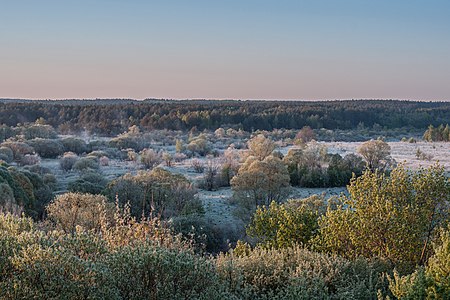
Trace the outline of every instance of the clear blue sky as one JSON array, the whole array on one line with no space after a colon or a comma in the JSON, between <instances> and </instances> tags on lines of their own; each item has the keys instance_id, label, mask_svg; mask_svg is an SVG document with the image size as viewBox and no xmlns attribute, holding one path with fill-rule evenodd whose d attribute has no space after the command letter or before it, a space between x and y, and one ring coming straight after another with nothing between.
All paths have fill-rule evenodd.
<instances>
[{"instance_id":1,"label":"clear blue sky","mask_svg":"<svg viewBox=\"0 0 450 300\"><path fill-rule=\"evenodd\" d=\"M193 1L83 0L22 0L18 1L0 0L0 97L27 98L160 98L313 99L385 98L429 100L450 100L450 1L424 0L297 0L253 0Z\"/></svg>"}]
</instances>

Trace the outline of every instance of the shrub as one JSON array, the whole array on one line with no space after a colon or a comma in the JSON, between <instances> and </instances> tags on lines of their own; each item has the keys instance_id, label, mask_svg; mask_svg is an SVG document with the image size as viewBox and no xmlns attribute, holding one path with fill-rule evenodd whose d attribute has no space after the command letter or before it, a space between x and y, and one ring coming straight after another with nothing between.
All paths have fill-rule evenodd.
<instances>
[{"instance_id":1,"label":"shrub","mask_svg":"<svg viewBox=\"0 0 450 300\"><path fill-rule=\"evenodd\" d=\"M127 174L110 182L105 192L112 201L117 195L122 204L129 201L132 215L136 217L147 216L151 214L166 217L176 216L182 214L199 213L203 213L203 209L201 203L195 195L196 191L188 180L183 175L173 174L166 170L156 168L151 171L142 171L135 175Z\"/></svg>"},{"instance_id":2,"label":"shrub","mask_svg":"<svg viewBox=\"0 0 450 300\"><path fill-rule=\"evenodd\" d=\"M27 144L23 142L5 142L1 144L2 147L6 147L11 149L13 153L14 160L19 161L21 160L24 155L28 154L32 154L35 152L34 151L33 147L32 147Z\"/></svg>"},{"instance_id":3,"label":"shrub","mask_svg":"<svg viewBox=\"0 0 450 300\"><path fill-rule=\"evenodd\" d=\"M77 226L80 226L87 230L100 230L102 219L106 217L104 214L107 208L107 200L105 196L79 193L65 193L67 194L58 195L53 202L52 202L47 206L47 210L49 218L54 221L57 227L68 233L74 233Z\"/></svg>"},{"instance_id":4,"label":"shrub","mask_svg":"<svg viewBox=\"0 0 450 300\"><path fill-rule=\"evenodd\" d=\"M318 213L305 206L295 206L284 204L279 204L272 202L269 207L263 206L258 208L254 214L250 223L247 228L247 234L251 237L256 238L257 243L262 247L271 248L287 248L299 244L306 245L318 231Z\"/></svg>"},{"instance_id":5,"label":"shrub","mask_svg":"<svg viewBox=\"0 0 450 300\"><path fill-rule=\"evenodd\" d=\"M377 263L370 263L362 259L351 261L338 257L330 256L309 251L297 246L285 249L268 249L256 248L252 250L247 249L237 256L232 250L230 254L220 254L217 260L217 267L222 280L226 281L236 296L241 299L376 299L378 290L387 290L387 284L383 279L382 274L387 268Z\"/></svg>"},{"instance_id":6,"label":"shrub","mask_svg":"<svg viewBox=\"0 0 450 300\"><path fill-rule=\"evenodd\" d=\"M15 198L14 197L14 193L10 186L6 183L0 183L0 213L4 213L9 212L13 213L18 214L22 211L20 207L16 202Z\"/></svg>"},{"instance_id":7,"label":"shrub","mask_svg":"<svg viewBox=\"0 0 450 300\"><path fill-rule=\"evenodd\" d=\"M205 169L205 167L203 163L198 159L194 159L191 161L191 165L193 169L196 173L203 173Z\"/></svg>"},{"instance_id":8,"label":"shrub","mask_svg":"<svg viewBox=\"0 0 450 300\"><path fill-rule=\"evenodd\" d=\"M262 161L252 156L248 157L245 162L240 168L238 173L231 181L232 188L234 193L234 197L240 200L243 205L248 208L253 207L256 209L258 205L268 205L273 201L279 202L285 198L289 192L289 174L287 169L280 159L269 155Z\"/></svg>"},{"instance_id":9,"label":"shrub","mask_svg":"<svg viewBox=\"0 0 450 300\"><path fill-rule=\"evenodd\" d=\"M68 189L70 192L74 192L94 194L100 194L105 188L107 184L107 180L100 174L96 172L91 170L86 170L88 171L84 171L80 177L74 181L68 184Z\"/></svg>"},{"instance_id":10,"label":"shrub","mask_svg":"<svg viewBox=\"0 0 450 300\"><path fill-rule=\"evenodd\" d=\"M63 154L64 152L64 148L62 144L59 140L48 139L36 138L37 139L29 140L28 139L27 144L34 148L35 152L39 154L41 157L46 158L55 158Z\"/></svg>"},{"instance_id":11,"label":"shrub","mask_svg":"<svg viewBox=\"0 0 450 300\"><path fill-rule=\"evenodd\" d=\"M108 155L105 151L100 150L97 150L93 151L86 155L89 157L93 157L98 158L105 156L109 156Z\"/></svg>"},{"instance_id":12,"label":"shrub","mask_svg":"<svg viewBox=\"0 0 450 300\"><path fill-rule=\"evenodd\" d=\"M12 150L10 148L6 147L0 147L0 160L2 160L8 163L12 162L14 158L14 154Z\"/></svg>"},{"instance_id":13,"label":"shrub","mask_svg":"<svg viewBox=\"0 0 450 300\"><path fill-rule=\"evenodd\" d=\"M72 152L77 154L81 154L86 152L89 150L85 141L81 139L70 137L61 140L61 142L64 148L64 152Z\"/></svg>"},{"instance_id":14,"label":"shrub","mask_svg":"<svg viewBox=\"0 0 450 300\"><path fill-rule=\"evenodd\" d=\"M100 167L99 163L97 159L92 157L84 157L79 159L73 164L72 168L75 170L80 171L91 169L92 170L96 170L100 168Z\"/></svg>"},{"instance_id":15,"label":"shrub","mask_svg":"<svg viewBox=\"0 0 450 300\"><path fill-rule=\"evenodd\" d=\"M99 158L100 167L101 166L108 166L109 164L109 158L107 156L103 156Z\"/></svg>"},{"instance_id":16,"label":"shrub","mask_svg":"<svg viewBox=\"0 0 450 300\"><path fill-rule=\"evenodd\" d=\"M391 167L394 163L394 162L390 155L391 148L387 143L382 140L378 139L379 140L372 140L365 142L358 147L357 152L363 157L366 162L366 165L369 170L374 171L378 169L380 171L384 171Z\"/></svg>"},{"instance_id":17,"label":"shrub","mask_svg":"<svg viewBox=\"0 0 450 300\"><path fill-rule=\"evenodd\" d=\"M450 183L446 177L443 168L436 165L429 168L413 172L405 170L403 166L395 168L389 176L377 172L373 173L367 170L361 177L352 179L351 183L348 187L349 196L343 196L339 208L335 210L328 210L319 222L320 228L320 243L324 250L350 258L364 256L368 258L377 257L390 262L402 273L411 271L414 266L425 263L430 255L431 251L429 244L436 235L436 231L448 221L450 194Z\"/></svg>"},{"instance_id":18,"label":"shrub","mask_svg":"<svg viewBox=\"0 0 450 300\"><path fill-rule=\"evenodd\" d=\"M140 154L141 159L141 163L148 169L152 169L158 165L162 162L162 159L161 154L152 149L144 149Z\"/></svg>"},{"instance_id":19,"label":"shrub","mask_svg":"<svg viewBox=\"0 0 450 300\"><path fill-rule=\"evenodd\" d=\"M35 165L40 163L40 159L39 155L35 154L25 154L22 158L21 157L20 164L24 166L31 165Z\"/></svg>"},{"instance_id":20,"label":"shrub","mask_svg":"<svg viewBox=\"0 0 450 300\"><path fill-rule=\"evenodd\" d=\"M74 165L78 160L79 158L75 153L71 152L66 152L59 162L62 170L67 171L71 170Z\"/></svg>"},{"instance_id":21,"label":"shrub","mask_svg":"<svg viewBox=\"0 0 450 300\"><path fill-rule=\"evenodd\" d=\"M52 126L48 125L40 124L34 124L32 125L28 125L23 128L22 129L22 134L24 135L25 139L29 140L37 138L49 139L53 139L57 138L57 134L55 130Z\"/></svg>"}]
</instances>

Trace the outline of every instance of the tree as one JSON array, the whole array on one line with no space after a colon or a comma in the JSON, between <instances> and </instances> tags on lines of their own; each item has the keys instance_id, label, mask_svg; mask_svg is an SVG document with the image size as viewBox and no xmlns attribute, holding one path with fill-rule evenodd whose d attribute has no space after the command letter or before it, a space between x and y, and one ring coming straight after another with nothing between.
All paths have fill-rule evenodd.
<instances>
[{"instance_id":1,"label":"tree","mask_svg":"<svg viewBox=\"0 0 450 300\"><path fill-rule=\"evenodd\" d=\"M247 228L247 233L249 236L257 239L259 245L266 248L286 248L294 246L296 244L301 244L305 245L315 235L318 228L318 214L304 205L295 206L287 204L279 204L273 202L268 206L258 207L252 218L251 222Z\"/></svg>"},{"instance_id":2,"label":"tree","mask_svg":"<svg viewBox=\"0 0 450 300\"><path fill-rule=\"evenodd\" d=\"M86 230L100 230L102 219L107 208L107 197L100 195L96 195L76 193L68 193L57 196L47 207L48 217L53 220L58 228L62 229L65 233L74 233L77 226L81 226Z\"/></svg>"},{"instance_id":3,"label":"tree","mask_svg":"<svg viewBox=\"0 0 450 300\"><path fill-rule=\"evenodd\" d=\"M382 258L400 270L406 271L418 264L424 264L431 253L429 243L435 239L438 228L444 225L448 220L450 193L450 183L446 177L443 168L436 165L426 169L422 169L416 172L408 171L402 166L395 168L389 176L379 172L372 172L368 169L360 178L353 178L348 188L349 196L341 197L341 206L335 210L328 210L325 216L320 220L321 242L323 247L328 251L352 258L359 256Z\"/></svg>"},{"instance_id":4,"label":"tree","mask_svg":"<svg viewBox=\"0 0 450 300\"><path fill-rule=\"evenodd\" d=\"M305 148L297 149L290 149L287 154L283 159L283 161L287 166L290 176L290 181L292 185L307 187L323 187L327 186L327 175L326 170L323 166L327 160L327 148L319 143L311 142Z\"/></svg>"},{"instance_id":5,"label":"tree","mask_svg":"<svg viewBox=\"0 0 450 300\"><path fill-rule=\"evenodd\" d=\"M155 167L161 163L162 161L162 159L161 154L152 149L145 149L140 153L141 157L141 161L144 166L148 169L151 169Z\"/></svg>"},{"instance_id":6,"label":"tree","mask_svg":"<svg viewBox=\"0 0 450 300\"><path fill-rule=\"evenodd\" d=\"M168 218L182 214L199 213L203 213L203 206L196 195L196 190L188 180L184 176L177 174L173 174L166 170L160 168L156 168L151 171L142 171L135 175L126 174L110 182L104 193L112 200L118 198L121 205L125 205L128 201L131 209L131 214L135 217L149 216L151 214Z\"/></svg>"},{"instance_id":7,"label":"tree","mask_svg":"<svg viewBox=\"0 0 450 300\"><path fill-rule=\"evenodd\" d=\"M365 142L357 149L357 153L363 156L363 157L366 162L366 167L373 172L376 170L384 171L392 165L393 165L393 160L390 156L391 147L385 142L381 140L371 140L366 142Z\"/></svg>"},{"instance_id":8,"label":"tree","mask_svg":"<svg viewBox=\"0 0 450 300\"><path fill-rule=\"evenodd\" d=\"M249 149L248 154L250 156L256 157L259 161L263 161L267 156L271 155L273 151L275 148L275 144L271 139L267 138L262 134L259 134L251 139L247 142L248 148Z\"/></svg>"},{"instance_id":9,"label":"tree","mask_svg":"<svg viewBox=\"0 0 450 300\"><path fill-rule=\"evenodd\" d=\"M254 203L255 208L261 204L269 205L273 201L280 201L287 195L289 186L289 174L286 167L279 158L272 156L268 156L262 161L253 156L249 156L239 170L237 175L231 180L232 189L236 192L236 196L248 204L248 202Z\"/></svg>"},{"instance_id":10,"label":"tree","mask_svg":"<svg viewBox=\"0 0 450 300\"><path fill-rule=\"evenodd\" d=\"M204 171L203 182L204 188L209 191L212 191L216 189L218 185L218 179L217 177L219 169L219 165L214 161L210 158L207 163Z\"/></svg>"},{"instance_id":11,"label":"tree","mask_svg":"<svg viewBox=\"0 0 450 300\"><path fill-rule=\"evenodd\" d=\"M309 126L305 126L297 133L296 138L296 140L298 140L302 143L307 143L315 139L316 137L316 136L313 129Z\"/></svg>"}]
</instances>

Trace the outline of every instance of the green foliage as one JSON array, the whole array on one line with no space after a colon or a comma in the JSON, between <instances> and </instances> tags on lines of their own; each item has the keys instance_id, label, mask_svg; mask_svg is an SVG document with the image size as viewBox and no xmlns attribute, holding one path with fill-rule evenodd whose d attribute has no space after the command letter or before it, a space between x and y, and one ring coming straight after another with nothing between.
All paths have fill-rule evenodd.
<instances>
[{"instance_id":1,"label":"green foliage","mask_svg":"<svg viewBox=\"0 0 450 300\"><path fill-rule=\"evenodd\" d=\"M55 130L52 126L48 125L40 124L34 123L36 124L27 125L23 127L22 128L22 134L24 135L25 139L29 140L38 138L47 139L53 139L57 138L57 135Z\"/></svg>"},{"instance_id":2,"label":"green foliage","mask_svg":"<svg viewBox=\"0 0 450 300\"><path fill-rule=\"evenodd\" d=\"M73 164L72 169L79 171L92 170L98 170L100 167L97 157L90 157L83 157L79 159Z\"/></svg>"},{"instance_id":3,"label":"green foliage","mask_svg":"<svg viewBox=\"0 0 450 300\"><path fill-rule=\"evenodd\" d=\"M222 254L217 259L217 268L222 279L227 281L233 292L241 299L376 299L377 291L387 289L387 284L382 277L382 272L386 270L384 266L376 262L370 263L363 259L351 261L338 257L330 256L309 251L298 246L290 248L278 249L268 249L256 248L252 251L247 248L238 255L233 251L228 254Z\"/></svg>"},{"instance_id":4,"label":"green foliage","mask_svg":"<svg viewBox=\"0 0 450 300\"><path fill-rule=\"evenodd\" d=\"M111 135L126 131L131 126L137 124L142 128L147 130L162 129L183 130L187 131L196 126L198 130L215 130L220 127L230 126L227 132L233 133L232 128L241 129L250 132L257 130L271 130L275 128L300 129L306 125L312 128L341 129L351 129L364 122L364 128L385 128L390 129L406 127L423 129L431 123L435 126L448 122L449 104L445 102L427 102L380 100L318 101L314 102L296 101L175 101L161 100L135 101L123 99L113 100L78 100L35 102L7 101L0 104L0 120L9 126L15 126L19 123L34 122L38 116L44 117L49 125L59 126L66 131L78 132L82 129L92 133ZM141 151L147 145L136 151Z\"/></svg>"},{"instance_id":5,"label":"green foliage","mask_svg":"<svg viewBox=\"0 0 450 300\"><path fill-rule=\"evenodd\" d=\"M243 205L249 208L252 206L255 208L259 205L263 204L268 205L273 201L280 201L287 196L289 189L289 174L287 168L279 158L278 158L271 155L266 157L261 161L257 158L253 156L249 156L239 170L237 175L232 178L231 183L234 193L234 197L239 199Z\"/></svg>"},{"instance_id":6,"label":"green foliage","mask_svg":"<svg viewBox=\"0 0 450 300\"><path fill-rule=\"evenodd\" d=\"M328 181L328 186L337 187L342 186L346 186L350 181L354 173L354 176L358 177L362 175L364 167L364 163L360 157L353 154L349 154L342 158L339 154L330 155L329 161L330 159L329 165L327 169Z\"/></svg>"},{"instance_id":7,"label":"green foliage","mask_svg":"<svg viewBox=\"0 0 450 300\"><path fill-rule=\"evenodd\" d=\"M136 217L147 216L151 214L166 217L176 216L181 214L198 213L203 213L203 208L200 201L195 196L196 191L190 182L184 176L172 173L163 169L158 168L145 172L140 172L136 175L127 174L109 183L105 192L112 201L117 196L122 204L129 202L131 207L131 214Z\"/></svg>"},{"instance_id":8,"label":"green foliage","mask_svg":"<svg viewBox=\"0 0 450 300\"><path fill-rule=\"evenodd\" d=\"M251 237L256 238L258 245L267 248L286 248L294 246L296 244L301 244L306 245L315 234L318 229L318 213L313 211L305 206L296 206L285 204L279 204L272 202L269 207L263 206L258 208L254 214L251 222L247 228L247 234Z\"/></svg>"},{"instance_id":9,"label":"green foliage","mask_svg":"<svg viewBox=\"0 0 450 300\"><path fill-rule=\"evenodd\" d=\"M2 160L8 163L12 162L14 158L14 154L12 150L8 147L2 147L4 146L0 147L0 160Z\"/></svg>"},{"instance_id":10,"label":"green foliage","mask_svg":"<svg viewBox=\"0 0 450 300\"><path fill-rule=\"evenodd\" d=\"M432 125L430 125L423 135L423 139L429 142L438 142L442 141L446 142L450 141L450 127L447 123L445 126L442 124L436 128Z\"/></svg>"},{"instance_id":11,"label":"green foliage","mask_svg":"<svg viewBox=\"0 0 450 300\"><path fill-rule=\"evenodd\" d=\"M44 158L55 158L63 154L64 152L64 148L61 142L58 140L51 139L35 138L36 139L29 140L28 139L27 144L34 148L35 152Z\"/></svg>"},{"instance_id":12,"label":"green foliage","mask_svg":"<svg viewBox=\"0 0 450 300\"><path fill-rule=\"evenodd\" d=\"M400 276L398 272L394 272L393 276L389 277L390 289L393 295L399 299L448 299L450 292L450 232L448 227L446 230L441 230L439 239L433 245L435 254L430 258L426 267L420 267L411 274Z\"/></svg>"},{"instance_id":13,"label":"green foliage","mask_svg":"<svg viewBox=\"0 0 450 300\"><path fill-rule=\"evenodd\" d=\"M85 193L94 194L99 194L106 188L107 182L103 175L95 171L87 170L80 175L80 177L73 181L68 184L68 191L73 192Z\"/></svg>"},{"instance_id":14,"label":"green foliage","mask_svg":"<svg viewBox=\"0 0 450 300\"><path fill-rule=\"evenodd\" d=\"M132 220L127 221L125 215L120 216L114 221L114 225L104 225L101 232L83 231L79 227L75 234L66 234L60 231L43 231L36 228L30 219L16 217L9 215L0 214L0 287L2 299L234 299L219 279L212 262L193 253L186 244L157 229L152 222L136 223ZM129 242L120 243L125 236Z\"/></svg>"},{"instance_id":15,"label":"green foliage","mask_svg":"<svg viewBox=\"0 0 450 300\"><path fill-rule=\"evenodd\" d=\"M389 177L381 173L366 171L360 178L354 178L348 188L350 195L341 197L342 204L338 210L330 210L320 219L321 245L324 250L351 258L359 256L372 257L378 257L388 261L402 272L409 271L416 265L425 262L431 253L429 245L436 235L436 231L448 221L448 205L450 198L450 184L444 173L443 168L436 165L416 172L407 171L401 166L393 170Z\"/></svg>"},{"instance_id":16,"label":"green foliage","mask_svg":"<svg viewBox=\"0 0 450 300\"><path fill-rule=\"evenodd\" d=\"M289 171L291 184L295 186L310 187L323 187L328 186L327 170L324 166L328 159L326 147L314 142L310 142L306 147L297 149L290 149L287 155L283 159L283 161L286 165Z\"/></svg>"},{"instance_id":17,"label":"green foliage","mask_svg":"<svg viewBox=\"0 0 450 300\"><path fill-rule=\"evenodd\" d=\"M88 151L88 149L87 145L85 141L81 139L70 137L62 139L61 138L61 142L64 148L64 152L72 152L77 154L81 154Z\"/></svg>"}]
</instances>

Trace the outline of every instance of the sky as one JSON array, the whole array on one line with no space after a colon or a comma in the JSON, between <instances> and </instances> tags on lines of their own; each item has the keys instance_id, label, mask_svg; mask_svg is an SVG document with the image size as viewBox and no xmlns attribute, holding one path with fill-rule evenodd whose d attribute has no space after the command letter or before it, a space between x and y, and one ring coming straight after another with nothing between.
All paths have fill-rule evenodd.
<instances>
[{"instance_id":1,"label":"sky","mask_svg":"<svg viewBox=\"0 0 450 300\"><path fill-rule=\"evenodd\" d=\"M201 1L171 0L152 1L128 0L16 0L0 0L0 98L58 99L79 98L104 98L225 99L296 99L300 100L375 99L450 100L450 1L446 0L244 0Z\"/></svg>"}]
</instances>

